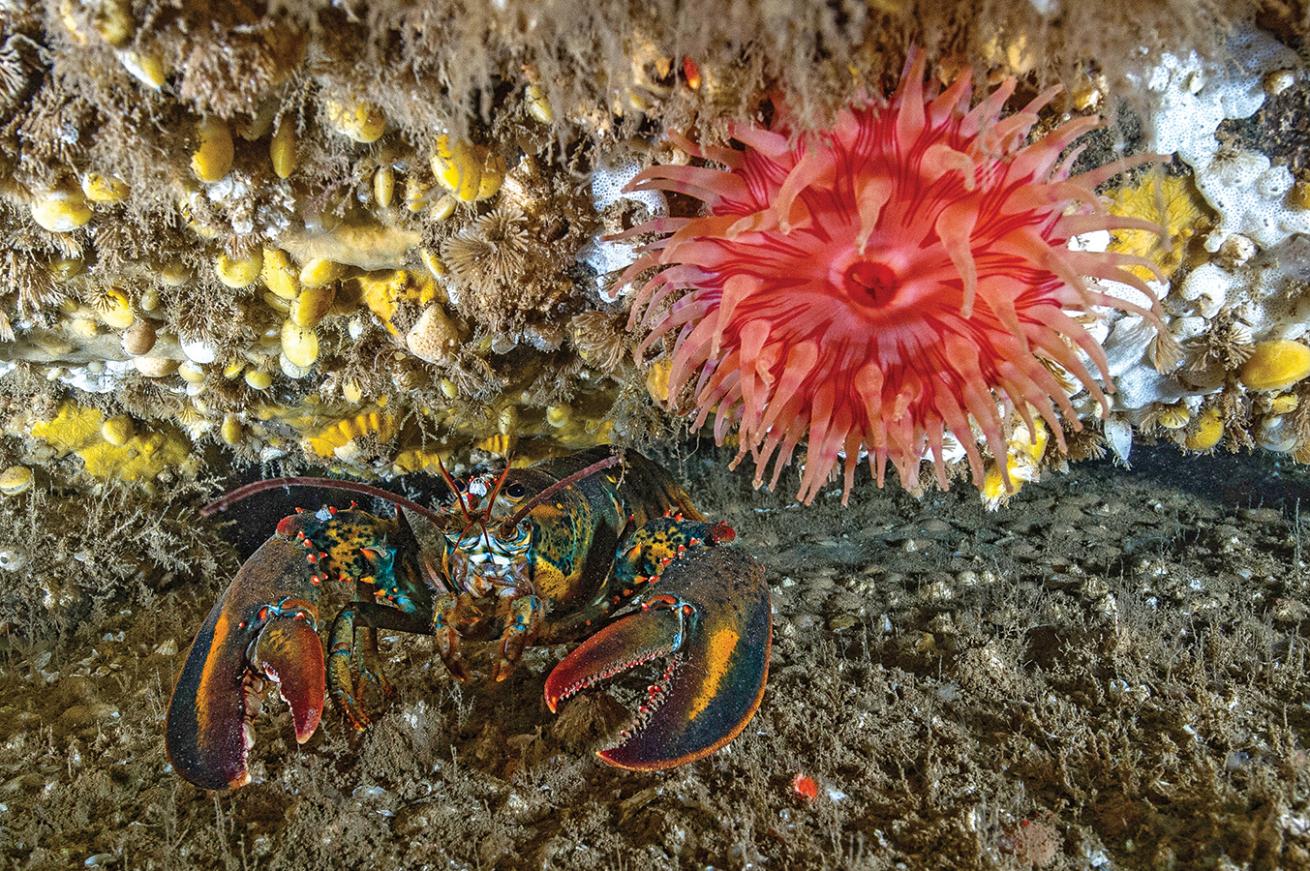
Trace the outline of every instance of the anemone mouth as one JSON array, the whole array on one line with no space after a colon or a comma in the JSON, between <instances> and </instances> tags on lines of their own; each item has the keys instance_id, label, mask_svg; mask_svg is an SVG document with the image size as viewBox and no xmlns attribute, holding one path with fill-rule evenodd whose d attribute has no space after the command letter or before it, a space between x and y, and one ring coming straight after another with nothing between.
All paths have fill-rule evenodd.
<instances>
[{"instance_id":1,"label":"anemone mouth","mask_svg":"<svg viewBox=\"0 0 1310 871\"><path fill-rule=\"evenodd\" d=\"M885 308L894 300L899 284L899 280L895 272L887 264L870 259L859 259L846 266L839 276L839 288L856 304L871 308Z\"/></svg>"}]
</instances>

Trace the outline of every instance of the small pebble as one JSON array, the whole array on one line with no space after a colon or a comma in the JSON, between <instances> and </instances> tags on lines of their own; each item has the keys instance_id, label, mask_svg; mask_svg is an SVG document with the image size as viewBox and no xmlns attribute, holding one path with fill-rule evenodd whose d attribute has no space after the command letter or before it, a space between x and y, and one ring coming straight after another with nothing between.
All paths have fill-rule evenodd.
<instances>
[{"instance_id":1,"label":"small pebble","mask_svg":"<svg viewBox=\"0 0 1310 871\"><path fill-rule=\"evenodd\" d=\"M0 494L8 496L17 495L25 492L31 488L34 478L33 472L28 466L14 465L5 469L0 475Z\"/></svg>"},{"instance_id":2,"label":"small pebble","mask_svg":"<svg viewBox=\"0 0 1310 871\"><path fill-rule=\"evenodd\" d=\"M841 614L831 618L828 622L828 628L835 632L841 632L849 629L855 626L858 621L855 616L848 614Z\"/></svg>"}]
</instances>

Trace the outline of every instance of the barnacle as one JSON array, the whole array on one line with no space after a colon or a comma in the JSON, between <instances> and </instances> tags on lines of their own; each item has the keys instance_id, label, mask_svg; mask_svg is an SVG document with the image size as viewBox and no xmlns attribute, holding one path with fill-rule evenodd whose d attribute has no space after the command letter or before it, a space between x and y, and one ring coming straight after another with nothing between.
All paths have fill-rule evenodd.
<instances>
[{"instance_id":1,"label":"barnacle","mask_svg":"<svg viewBox=\"0 0 1310 871\"><path fill-rule=\"evenodd\" d=\"M530 84L525 87L524 96L525 104L528 114L536 120L544 124L551 124L554 120L554 111L548 99L540 87L536 84Z\"/></svg>"},{"instance_id":2,"label":"barnacle","mask_svg":"<svg viewBox=\"0 0 1310 871\"><path fill-rule=\"evenodd\" d=\"M504 179L506 170L504 159L486 147L460 141L453 141L446 135L438 137L431 161L432 172L439 182L459 201L469 203L490 198L498 192Z\"/></svg>"},{"instance_id":3,"label":"barnacle","mask_svg":"<svg viewBox=\"0 0 1310 871\"><path fill-rule=\"evenodd\" d=\"M230 413L225 415L220 426L220 437L224 443L230 446L235 446L241 443L244 434L244 430L240 418L235 414Z\"/></svg>"},{"instance_id":4,"label":"barnacle","mask_svg":"<svg viewBox=\"0 0 1310 871\"><path fill-rule=\"evenodd\" d=\"M328 284L312 284L303 281L302 271L302 285L305 289L293 300L289 308L290 319L299 327L312 327L319 323L328 313L336 297L336 288Z\"/></svg>"},{"instance_id":5,"label":"barnacle","mask_svg":"<svg viewBox=\"0 0 1310 871\"><path fill-rule=\"evenodd\" d=\"M322 257L314 257L303 265L299 274L299 281L303 288L321 288L339 279L344 273L345 269L344 264Z\"/></svg>"},{"instance_id":6,"label":"barnacle","mask_svg":"<svg viewBox=\"0 0 1310 871\"><path fill-rule=\"evenodd\" d=\"M299 292L299 270L295 269L286 253L282 250L265 248L262 255L262 264L260 276L266 287L278 297L284 300L294 300Z\"/></svg>"},{"instance_id":7,"label":"barnacle","mask_svg":"<svg viewBox=\"0 0 1310 871\"><path fill-rule=\"evenodd\" d=\"M262 254L258 248L244 257L232 257L225 253L221 253L215 258L214 271L220 281L229 288L236 289L244 288L252 284L262 275Z\"/></svg>"},{"instance_id":8,"label":"barnacle","mask_svg":"<svg viewBox=\"0 0 1310 871\"><path fill-rule=\"evenodd\" d=\"M32 469L26 466L18 465L13 465L0 472L0 494L7 496L17 495L25 492L31 488L34 478Z\"/></svg>"},{"instance_id":9,"label":"barnacle","mask_svg":"<svg viewBox=\"0 0 1310 871\"><path fill-rule=\"evenodd\" d=\"M1191 416L1186 403L1178 402L1160 409L1156 415L1156 421L1159 426L1167 430L1177 430L1187 426Z\"/></svg>"},{"instance_id":10,"label":"barnacle","mask_svg":"<svg viewBox=\"0 0 1310 871\"><path fill-rule=\"evenodd\" d=\"M105 441L114 446L121 447L135 434L135 427L130 417L123 415L116 415L105 420L101 426L101 436Z\"/></svg>"},{"instance_id":11,"label":"barnacle","mask_svg":"<svg viewBox=\"0 0 1310 871\"><path fill-rule=\"evenodd\" d=\"M990 510L995 510L1018 491L1025 482L1036 480L1039 476L1043 458L1049 441L1049 433L1041 418L1034 418L1031 432L1026 424L1022 423L1015 427L1006 444L1006 456L991 463L986 472L980 494L984 505Z\"/></svg>"},{"instance_id":12,"label":"barnacle","mask_svg":"<svg viewBox=\"0 0 1310 871\"><path fill-rule=\"evenodd\" d=\"M106 325L116 329L125 329L133 325L135 318L128 295L122 290L115 287L108 287L100 291L93 303L97 315Z\"/></svg>"},{"instance_id":13,"label":"barnacle","mask_svg":"<svg viewBox=\"0 0 1310 871\"><path fill-rule=\"evenodd\" d=\"M160 91L167 80L169 70L162 56L154 52L128 49L119 52L118 57L125 69L138 81L155 91Z\"/></svg>"},{"instance_id":14,"label":"barnacle","mask_svg":"<svg viewBox=\"0 0 1310 871\"><path fill-rule=\"evenodd\" d=\"M197 127L198 145L191 158L192 173L202 182L216 182L225 177L232 165L234 157L234 146L229 127L221 120L210 118L202 121Z\"/></svg>"},{"instance_id":15,"label":"barnacle","mask_svg":"<svg viewBox=\"0 0 1310 871\"><path fill-rule=\"evenodd\" d=\"M380 207L385 209L391 205L394 196L395 184L395 171L390 165L382 165L375 170L372 179L372 193L376 204Z\"/></svg>"},{"instance_id":16,"label":"barnacle","mask_svg":"<svg viewBox=\"0 0 1310 871\"><path fill-rule=\"evenodd\" d=\"M1187 449L1197 452L1202 452L1210 450L1218 444L1224 433L1224 426L1219 408L1208 407L1197 416L1186 434L1184 444Z\"/></svg>"},{"instance_id":17,"label":"barnacle","mask_svg":"<svg viewBox=\"0 0 1310 871\"><path fill-rule=\"evenodd\" d=\"M281 179L288 179L297 165L296 140L294 124L288 119L284 118L278 122L269 146L270 159L275 173Z\"/></svg>"},{"instance_id":18,"label":"barnacle","mask_svg":"<svg viewBox=\"0 0 1310 871\"><path fill-rule=\"evenodd\" d=\"M133 322L123 333L121 340L121 345L126 352L134 356L141 356L150 352L157 340L157 333L155 327L150 321L142 319Z\"/></svg>"},{"instance_id":19,"label":"barnacle","mask_svg":"<svg viewBox=\"0 0 1310 871\"><path fill-rule=\"evenodd\" d=\"M310 367L317 361L319 354L319 341L316 333L312 326L301 326L290 320L285 320L280 331L280 345L282 352L291 363L300 367Z\"/></svg>"},{"instance_id":20,"label":"barnacle","mask_svg":"<svg viewBox=\"0 0 1310 871\"><path fill-rule=\"evenodd\" d=\"M46 191L32 200L30 208L32 218L39 226L51 232L64 233L73 231L85 225L92 218L92 212L81 190L69 189Z\"/></svg>"},{"instance_id":21,"label":"barnacle","mask_svg":"<svg viewBox=\"0 0 1310 871\"><path fill-rule=\"evenodd\" d=\"M386 128L386 118L379 108L365 101L343 102L335 100L327 100L324 105L325 115L329 125L336 132L357 142L366 144L374 142L382 136Z\"/></svg>"},{"instance_id":22,"label":"barnacle","mask_svg":"<svg viewBox=\"0 0 1310 871\"><path fill-rule=\"evenodd\" d=\"M118 203L124 200L129 192L126 183L115 176L92 172L84 175L81 181L81 189L86 199L94 203L103 205Z\"/></svg>"}]
</instances>

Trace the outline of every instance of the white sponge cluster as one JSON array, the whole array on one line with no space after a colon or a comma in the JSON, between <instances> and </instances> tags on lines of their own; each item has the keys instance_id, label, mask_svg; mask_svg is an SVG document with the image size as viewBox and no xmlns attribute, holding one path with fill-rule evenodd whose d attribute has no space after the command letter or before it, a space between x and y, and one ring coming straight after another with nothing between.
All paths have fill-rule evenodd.
<instances>
[{"instance_id":1,"label":"white sponge cluster","mask_svg":"<svg viewBox=\"0 0 1310 871\"><path fill-rule=\"evenodd\" d=\"M1194 53L1183 56L1165 54L1139 84L1152 99L1152 110L1144 120L1147 133L1146 150L1176 155L1192 168L1197 189L1218 215L1203 244L1216 258L1192 270L1178 287L1158 289L1169 294L1164 307L1172 336L1182 344L1206 332L1211 321L1222 313L1234 314L1256 339L1302 337L1310 324L1310 294L1303 300L1287 290L1293 282L1310 280L1310 210L1299 209L1287 201L1295 180L1286 168L1272 166L1268 157L1255 151L1224 149L1216 134L1223 121L1249 118L1261 108L1267 96L1266 82L1274 75L1283 79L1303 65L1294 52L1252 25L1232 37L1225 61L1204 61ZM1131 448L1131 425L1153 408L1184 402L1195 414L1205 395L1220 389L1221 385L1201 387L1180 377L1182 372L1159 374L1150 361L1151 331L1136 316L1112 317L1104 343L1117 388L1112 419L1104 427L1113 452L1125 461Z\"/></svg>"},{"instance_id":2,"label":"white sponge cluster","mask_svg":"<svg viewBox=\"0 0 1310 871\"><path fill-rule=\"evenodd\" d=\"M623 200L630 200L646 207L650 217L667 215L668 211L664 197L658 191L643 191L626 193L622 190L642 168L640 162L630 154L617 163L597 166L591 177L591 195L596 212L603 215L607 209ZM612 302L613 298L608 295L608 276L627 267L636 260L638 246L625 241L605 241L603 235L618 228L607 227L580 250L579 259L596 274L597 292L605 302Z\"/></svg>"}]
</instances>

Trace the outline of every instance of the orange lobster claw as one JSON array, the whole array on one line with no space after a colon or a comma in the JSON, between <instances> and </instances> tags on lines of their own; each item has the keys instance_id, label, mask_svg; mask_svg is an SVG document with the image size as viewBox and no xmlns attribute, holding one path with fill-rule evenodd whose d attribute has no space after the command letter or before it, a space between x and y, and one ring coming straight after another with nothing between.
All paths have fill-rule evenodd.
<instances>
[{"instance_id":1,"label":"orange lobster claw","mask_svg":"<svg viewBox=\"0 0 1310 871\"><path fill-rule=\"evenodd\" d=\"M702 758L727 744L745 728L760 704L767 678L771 641L771 601L762 566L736 547L699 547L669 565L650 592L641 599L641 611L619 619L582 643L555 667L546 681L545 696L552 713L560 702L593 685L643 663L667 656L667 665L615 746L597 752L609 764L628 769L664 769Z\"/></svg>"},{"instance_id":2,"label":"orange lobster claw","mask_svg":"<svg viewBox=\"0 0 1310 871\"><path fill-rule=\"evenodd\" d=\"M190 782L207 789L237 788L248 783L247 753L254 740L249 725L265 681L275 682L292 712L297 741L304 744L316 730L324 708L325 692L324 651L316 630L318 588L312 583L303 548L285 533L294 531L289 527L264 543L242 567L220 601L212 609L193 643L169 704L166 732L166 752L176 771Z\"/></svg>"}]
</instances>

